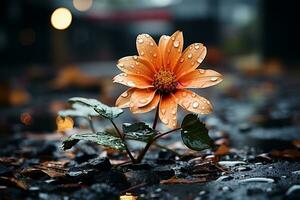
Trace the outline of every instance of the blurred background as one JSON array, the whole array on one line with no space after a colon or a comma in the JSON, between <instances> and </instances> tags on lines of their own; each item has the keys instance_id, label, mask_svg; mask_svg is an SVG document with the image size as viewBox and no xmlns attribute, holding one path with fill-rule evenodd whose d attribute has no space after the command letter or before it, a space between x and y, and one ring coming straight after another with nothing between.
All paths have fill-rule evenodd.
<instances>
[{"instance_id":1,"label":"blurred background","mask_svg":"<svg viewBox=\"0 0 300 200\"><path fill-rule=\"evenodd\" d=\"M74 96L93 97L111 105L126 87L112 84L111 78L119 73L116 64L117 60L124 56L136 54L135 39L139 33L149 33L157 42L162 34L170 35L177 30L183 31L185 46L195 42L203 42L208 48L208 54L201 67L213 69L224 74L225 80L217 87L201 90L201 94L211 100L215 107L215 113L205 119L212 127L221 121L225 124L231 123L242 130L254 126L284 126L289 125L299 127L299 95L297 91L299 87L299 30L297 26L299 17L296 2L290 1L285 3L267 0L74 0L1 0L0 17L0 134L5 136L28 131L37 133L44 132L52 132L56 130L56 112L67 107L66 100ZM133 116L128 112L121 121L139 118L150 122L154 114Z\"/></svg>"}]
</instances>

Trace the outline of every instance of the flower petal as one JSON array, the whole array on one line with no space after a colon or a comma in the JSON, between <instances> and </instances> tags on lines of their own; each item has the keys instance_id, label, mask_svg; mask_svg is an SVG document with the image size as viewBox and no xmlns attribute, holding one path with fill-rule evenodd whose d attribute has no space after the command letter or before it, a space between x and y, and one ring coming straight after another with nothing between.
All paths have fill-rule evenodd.
<instances>
[{"instance_id":1,"label":"flower petal","mask_svg":"<svg viewBox=\"0 0 300 200\"><path fill-rule=\"evenodd\" d=\"M139 56L126 56L128 57L124 57L119 60L118 61L117 67L122 71L128 74L133 74L138 75L142 74L150 78L153 78L153 73L155 72L154 67L152 64L143 58Z\"/></svg>"},{"instance_id":2,"label":"flower petal","mask_svg":"<svg viewBox=\"0 0 300 200\"><path fill-rule=\"evenodd\" d=\"M223 79L221 74L213 70L211 70L197 69L187 74L182 76L178 81L179 83L178 88L204 88L212 86L217 84L221 82Z\"/></svg>"},{"instance_id":3,"label":"flower petal","mask_svg":"<svg viewBox=\"0 0 300 200\"><path fill-rule=\"evenodd\" d=\"M156 90L150 89L150 88L148 89L136 89L133 93L130 100L130 107L141 107L146 105L150 103L154 97Z\"/></svg>"},{"instance_id":4,"label":"flower petal","mask_svg":"<svg viewBox=\"0 0 300 200\"><path fill-rule=\"evenodd\" d=\"M159 43L159 49L162 61L161 62L163 65L164 61L165 59L166 61L166 48L168 43L170 39L170 36L164 35L163 34L160 38Z\"/></svg>"},{"instance_id":5,"label":"flower petal","mask_svg":"<svg viewBox=\"0 0 300 200\"><path fill-rule=\"evenodd\" d=\"M171 94L169 95L163 95L159 105L159 116L161 120L167 127L171 128L175 128L177 124L177 115L176 117L177 111L177 105L176 98Z\"/></svg>"},{"instance_id":6,"label":"flower petal","mask_svg":"<svg viewBox=\"0 0 300 200\"><path fill-rule=\"evenodd\" d=\"M212 112L212 106L210 102L206 99L202 97L191 91L183 89L179 89L174 94L177 100L178 104L184 108L185 109L192 112L203 114L207 114L211 112Z\"/></svg>"},{"instance_id":7,"label":"flower petal","mask_svg":"<svg viewBox=\"0 0 300 200\"><path fill-rule=\"evenodd\" d=\"M160 94L155 94L155 95L151 102L145 106L141 107L132 107L130 108L132 113L145 113L150 111L157 107L158 104L160 99Z\"/></svg>"},{"instance_id":8,"label":"flower petal","mask_svg":"<svg viewBox=\"0 0 300 200\"><path fill-rule=\"evenodd\" d=\"M147 60L151 63L152 63L156 70L160 68L161 64L160 54L159 51L158 47L156 43L150 35L146 34L141 34L137 36L136 44L139 55Z\"/></svg>"},{"instance_id":9,"label":"flower petal","mask_svg":"<svg viewBox=\"0 0 300 200\"><path fill-rule=\"evenodd\" d=\"M152 80L148 80L150 79L146 77L141 75L135 75L131 74L121 73L113 78L113 82L116 82L130 87L137 88L149 88L153 87L152 82Z\"/></svg>"},{"instance_id":10,"label":"flower petal","mask_svg":"<svg viewBox=\"0 0 300 200\"><path fill-rule=\"evenodd\" d=\"M182 53L183 45L183 35L181 31L176 31L171 37L169 40L164 53L165 56L164 57L163 63L165 68L173 70L177 63Z\"/></svg>"},{"instance_id":11,"label":"flower petal","mask_svg":"<svg viewBox=\"0 0 300 200\"><path fill-rule=\"evenodd\" d=\"M130 101L130 99L134 90L136 90L136 88L131 88L127 90L120 95L116 101L116 106L120 108L124 108L129 107Z\"/></svg>"},{"instance_id":12,"label":"flower petal","mask_svg":"<svg viewBox=\"0 0 300 200\"><path fill-rule=\"evenodd\" d=\"M205 57L207 52L206 48L203 44L199 43L195 43L186 48L181 57L174 70L174 71L178 78L182 77L181 76L186 74L196 69L202 62Z\"/></svg>"}]
</instances>

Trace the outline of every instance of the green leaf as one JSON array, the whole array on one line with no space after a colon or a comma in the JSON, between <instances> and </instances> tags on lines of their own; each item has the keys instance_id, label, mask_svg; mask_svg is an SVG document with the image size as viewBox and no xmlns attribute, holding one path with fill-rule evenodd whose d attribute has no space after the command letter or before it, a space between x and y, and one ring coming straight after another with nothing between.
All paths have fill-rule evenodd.
<instances>
[{"instance_id":1,"label":"green leaf","mask_svg":"<svg viewBox=\"0 0 300 200\"><path fill-rule=\"evenodd\" d=\"M76 102L72 104L72 108L74 109L63 110L58 112L58 115L62 117L82 117L87 118L95 116L99 116L99 114L92 108L86 105L80 103L76 103Z\"/></svg>"},{"instance_id":2,"label":"green leaf","mask_svg":"<svg viewBox=\"0 0 300 200\"><path fill-rule=\"evenodd\" d=\"M106 105L95 99L88 99L80 97L74 97L69 99L69 102L73 104L76 103L80 103L90 107L94 109L100 115L106 118L111 119L118 117L119 115L123 113L123 110L119 108L115 107L110 107Z\"/></svg>"},{"instance_id":3,"label":"green leaf","mask_svg":"<svg viewBox=\"0 0 300 200\"><path fill-rule=\"evenodd\" d=\"M121 139L108 134L104 132L99 132L97 133L92 133L78 134L74 134L68 138L66 138L63 142L63 146L61 147L65 150L72 148L75 144L77 144L80 140L93 142L98 144L101 145L119 150L125 150L125 147Z\"/></svg>"},{"instance_id":4,"label":"green leaf","mask_svg":"<svg viewBox=\"0 0 300 200\"><path fill-rule=\"evenodd\" d=\"M128 123L124 123L123 126L123 131L125 135L126 138L129 139L148 142L146 141L148 141L156 135L156 131L151 128L143 122L140 122L132 124Z\"/></svg>"},{"instance_id":5,"label":"green leaf","mask_svg":"<svg viewBox=\"0 0 300 200\"><path fill-rule=\"evenodd\" d=\"M208 130L205 126L205 124L200 121L197 115L193 114L188 114L183 120L181 127L182 128L181 132L181 136L184 144L189 148L193 150L200 151L207 149L212 147L213 141L209 136L208 134Z\"/></svg>"}]
</instances>

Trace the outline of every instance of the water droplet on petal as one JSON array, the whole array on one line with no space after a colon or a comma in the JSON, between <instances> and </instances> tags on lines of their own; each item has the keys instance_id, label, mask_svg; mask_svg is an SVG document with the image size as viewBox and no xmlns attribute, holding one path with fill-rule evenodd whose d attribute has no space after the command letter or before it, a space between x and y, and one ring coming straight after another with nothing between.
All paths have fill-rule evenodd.
<instances>
[{"instance_id":1,"label":"water droplet on petal","mask_svg":"<svg viewBox=\"0 0 300 200\"><path fill-rule=\"evenodd\" d=\"M122 63L118 63L118 66L122 68L124 67L124 64Z\"/></svg>"},{"instance_id":2,"label":"water droplet on petal","mask_svg":"<svg viewBox=\"0 0 300 200\"><path fill-rule=\"evenodd\" d=\"M213 81L217 81L218 79L218 77L211 77L210 80Z\"/></svg>"},{"instance_id":3,"label":"water droplet on petal","mask_svg":"<svg viewBox=\"0 0 300 200\"><path fill-rule=\"evenodd\" d=\"M145 55L144 54L143 50L141 53L141 56Z\"/></svg>"},{"instance_id":4,"label":"water droplet on petal","mask_svg":"<svg viewBox=\"0 0 300 200\"><path fill-rule=\"evenodd\" d=\"M199 72L202 74L206 73L205 72L205 70L203 69L199 69Z\"/></svg>"},{"instance_id":5,"label":"water droplet on petal","mask_svg":"<svg viewBox=\"0 0 300 200\"><path fill-rule=\"evenodd\" d=\"M176 122L173 122L172 126L173 124L174 128L176 126Z\"/></svg>"},{"instance_id":6,"label":"water droplet on petal","mask_svg":"<svg viewBox=\"0 0 300 200\"><path fill-rule=\"evenodd\" d=\"M122 75L125 77L129 76L125 73Z\"/></svg>"},{"instance_id":7,"label":"water droplet on petal","mask_svg":"<svg viewBox=\"0 0 300 200\"><path fill-rule=\"evenodd\" d=\"M197 60L198 63L201 63L203 60L200 56Z\"/></svg>"},{"instance_id":8,"label":"water droplet on petal","mask_svg":"<svg viewBox=\"0 0 300 200\"><path fill-rule=\"evenodd\" d=\"M190 63L192 64L192 66L196 63L194 62Z\"/></svg>"},{"instance_id":9,"label":"water droplet on petal","mask_svg":"<svg viewBox=\"0 0 300 200\"><path fill-rule=\"evenodd\" d=\"M202 107L203 111L205 108L203 105Z\"/></svg>"},{"instance_id":10,"label":"water droplet on petal","mask_svg":"<svg viewBox=\"0 0 300 200\"><path fill-rule=\"evenodd\" d=\"M130 87L135 87L135 85L132 81L128 81L130 82L127 82L127 85Z\"/></svg>"},{"instance_id":11,"label":"water droplet on petal","mask_svg":"<svg viewBox=\"0 0 300 200\"><path fill-rule=\"evenodd\" d=\"M133 55L133 59L136 60L139 58L135 55L134 57Z\"/></svg>"},{"instance_id":12,"label":"water droplet on petal","mask_svg":"<svg viewBox=\"0 0 300 200\"><path fill-rule=\"evenodd\" d=\"M167 112L165 111L167 110L163 109L161 111L163 115Z\"/></svg>"},{"instance_id":13,"label":"water droplet on petal","mask_svg":"<svg viewBox=\"0 0 300 200\"><path fill-rule=\"evenodd\" d=\"M183 107L186 109L188 109L190 105L190 102L188 101L186 101L182 103Z\"/></svg>"},{"instance_id":14,"label":"water droplet on petal","mask_svg":"<svg viewBox=\"0 0 300 200\"><path fill-rule=\"evenodd\" d=\"M194 49L199 49L200 48L200 44L198 43L197 44L196 43L194 47L196 48Z\"/></svg>"},{"instance_id":15,"label":"water droplet on petal","mask_svg":"<svg viewBox=\"0 0 300 200\"><path fill-rule=\"evenodd\" d=\"M193 93L191 95L193 98L197 96L195 95L197 94Z\"/></svg>"},{"instance_id":16,"label":"water droplet on petal","mask_svg":"<svg viewBox=\"0 0 300 200\"><path fill-rule=\"evenodd\" d=\"M129 93L125 92L120 95L124 98L125 98L129 95L127 94Z\"/></svg>"},{"instance_id":17,"label":"water droplet on petal","mask_svg":"<svg viewBox=\"0 0 300 200\"><path fill-rule=\"evenodd\" d=\"M190 53L188 56L189 60L190 59L192 58L192 54Z\"/></svg>"},{"instance_id":18,"label":"water droplet on petal","mask_svg":"<svg viewBox=\"0 0 300 200\"><path fill-rule=\"evenodd\" d=\"M172 113L174 116L176 114L176 110L173 110Z\"/></svg>"},{"instance_id":19,"label":"water droplet on petal","mask_svg":"<svg viewBox=\"0 0 300 200\"><path fill-rule=\"evenodd\" d=\"M192 107L196 109L197 108L199 107L199 103L197 102L193 102Z\"/></svg>"},{"instance_id":20,"label":"water droplet on petal","mask_svg":"<svg viewBox=\"0 0 300 200\"><path fill-rule=\"evenodd\" d=\"M157 54L153 54L153 57L157 57Z\"/></svg>"},{"instance_id":21,"label":"water droplet on petal","mask_svg":"<svg viewBox=\"0 0 300 200\"><path fill-rule=\"evenodd\" d=\"M181 58L180 61L182 64L184 62L184 58Z\"/></svg>"},{"instance_id":22,"label":"water droplet on petal","mask_svg":"<svg viewBox=\"0 0 300 200\"><path fill-rule=\"evenodd\" d=\"M176 48L180 47L179 46L179 41L177 40L173 42L173 46Z\"/></svg>"},{"instance_id":23,"label":"water droplet on petal","mask_svg":"<svg viewBox=\"0 0 300 200\"><path fill-rule=\"evenodd\" d=\"M142 103L146 103L147 101L147 99L140 99L139 102Z\"/></svg>"},{"instance_id":24,"label":"water droplet on petal","mask_svg":"<svg viewBox=\"0 0 300 200\"><path fill-rule=\"evenodd\" d=\"M164 118L163 117L162 121L164 124L168 124L168 119Z\"/></svg>"},{"instance_id":25,"label":"water droplet on petal","mask_svg":"<svg viewBox=\"0 0 300 200\"><path fill-rule=\"evenodd\" d=\"M168 49L168 53L172 52L170 51L172 50Z\"/></svg>"},{"instance_id":26,"label":"water droplet on petal","mask_svg":"<svg viewBox=\"0 0 300 200\"><path fill-rule=\"evenodd\" d=\"M138 41L139 44L142 44L144 42L142 38L139 38Z\"/></svg>"},{"instance_id":27,"label":"water droplet on petal","mask_svg":"<svg viewBox=\"0 0 300 200\"><path fill-rule=\"evenodd\" d=\"M176 116L175 116L171 119L176 120Z\"/></svg>"},{"instance_id":28,"label":"water droplet on petal","mask_svg":"<svg viewBox=\"0 0 300 200\"><path fill-rule=\"evenodd\" d=\"M174 41L175 39L174 35L171 39Z\"/></svg>"},{"instance_id":29,"label":"water droplet on petal","mask_svg":"<svg viewBox=\"0 0 300 200\"><path fill-rule=\"evenodd\" d=\"M145 37L149 38L151 36L149 34L145 34L144 33Z\"/></svg>"},{"instance_id":30,"label":"water droplet on petal","mask_svg":"<svg viewBox=\"0 0 300 200\"><path fill-rule=\"evenodd\" d=\"M132 68L134 68L134 65L129 66Z\"/></svg>"},{"instance_id":31,"label":"water droplet on petal","mask_svg":"<svg viewBox=\"0 0 300 200\"><path fill-rule=\"evenodd\" d=\"M152 42L149 43L151 44L149 45L154 46L154 43Z\"/></svg>"}]
</instances>

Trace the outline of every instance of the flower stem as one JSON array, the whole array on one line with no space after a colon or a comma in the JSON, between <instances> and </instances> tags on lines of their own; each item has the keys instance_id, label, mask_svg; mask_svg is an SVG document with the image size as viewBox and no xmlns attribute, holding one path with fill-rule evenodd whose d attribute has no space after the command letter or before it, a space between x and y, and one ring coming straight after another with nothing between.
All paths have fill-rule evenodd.
<instances>
[{"instance_id":1,"label":"flower stem","mask_svg":"<svg viewBox=\"0 0 300 200\"><path fill-rule=\"evenodd\" d=\"M156 111L154 120L152 128L154 131L156 129L157 121L158 123L159 110L159 106L158 104Z\"/></svg>"},{"instance_id":2,"label":"flower stem","mask_svg":"<svg viewBox=\"0 0 300 200\"><path fill-rule=\"evenodd\" d=\"M173 132L181 129L180 127L178 128L176 128L166 132L165 133L161 133L157 135L150 140L149 141L146 145L145 147L139 155L137 159L136 158L136 163L140 163L144 157L146 153L149 149L152 144L159 138L163 136Z\"/></svg>"},{"instance_id":3,"label":"flower stem","mask_svg":"<svg viewBox=\"0 0 300 200\"><path fill-rule=\"evenodd\" d=\"M110 119L110 120L114 127L119 137L122 141L125 147L125 149L132 162L135 163L136 161L135 159L129 150L125 140L124 134L122 134L116 125L113 120Z\"/></svg>"},{"instance_id":4,"label":"flower stem","mask_svg":"<svg viewBox=\"0 0 300 200\"><path fill-rule=\"evenodd\" d=\"M91 117L88 117L87 119L89 123L90 128L94 134L95 132L96 134L96 129L95 128L92 120Z\"/></svg>"}]
</instances>

